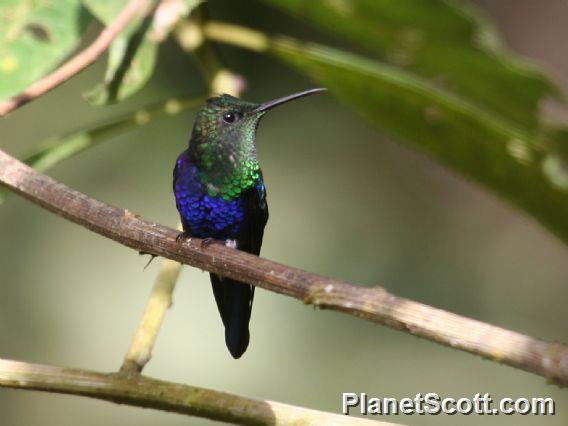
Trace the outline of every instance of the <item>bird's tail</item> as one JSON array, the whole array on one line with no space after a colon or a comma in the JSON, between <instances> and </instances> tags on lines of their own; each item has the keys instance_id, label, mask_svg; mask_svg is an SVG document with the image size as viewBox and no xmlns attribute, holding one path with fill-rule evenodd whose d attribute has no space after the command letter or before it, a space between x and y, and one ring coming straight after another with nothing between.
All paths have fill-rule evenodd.
<instances>
[{"instance_id":1,"label":"bird's tail","mask_svg":"<svg viewBox=\"0 0 568 426\"><path fill-rule=\"evenodd\" d=\"M236 359L240 358L247 348L249 343L249 324L254 294L254 287L250 285L219 276L214 274L210 274L211 281L215 298L225 329L225 341L231 355Z\"/></svg>"}]
</instances>

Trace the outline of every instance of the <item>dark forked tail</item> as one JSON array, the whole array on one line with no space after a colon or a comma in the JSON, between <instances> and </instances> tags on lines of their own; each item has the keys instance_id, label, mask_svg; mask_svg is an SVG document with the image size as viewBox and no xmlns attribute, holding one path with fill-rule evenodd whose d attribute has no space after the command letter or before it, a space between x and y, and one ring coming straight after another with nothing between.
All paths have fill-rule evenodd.
<instances>
[{"instance_id":1,"label":"dark forked tail","mask_svg":"<svg viewBox=\"0 0 568 426\"><path fill-rule=\"evenodd\" d=\"M232 356L236 359L240 358L247 348L249 343L249 324L254 294L254 287L250 285L219 276L214 274L210 274L211 281L215 298L220 315L225 328L225 338L226 344Z\"/></svg>"}]
</instances>

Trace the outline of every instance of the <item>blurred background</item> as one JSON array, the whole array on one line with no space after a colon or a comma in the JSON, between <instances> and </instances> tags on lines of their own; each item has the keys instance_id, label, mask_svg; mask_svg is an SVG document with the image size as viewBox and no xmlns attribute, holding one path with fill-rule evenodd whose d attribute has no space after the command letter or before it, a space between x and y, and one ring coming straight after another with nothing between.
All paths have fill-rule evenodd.
<instances>
[{"instance_id":1,"label":"blurred background","mask_svg":"<svg viewBox=\"0 0 568 426\"><path fill-rule=\"evenodd\" d=\"M530 218L421 155L385 138L353 112L325 95L294 102L268 115L259 126L258 148L268 190L271 217L265 235L263 257L314 272L365 285L383 285L392 293L546 340L568 341L568 253L564 244ZM399 416L384 420L412 425L463 424L568 425L568 394L540 377L338 313L314 310L298 301L258 289L251 324L251 345L241 360L233 361L225 347L223 332L206 273L185 266L146 375L158 378L339 413L342 392L365 392L374 396L403 398L428 391L455 398L488 392L493 397L553 397L557 404L557 415L544 418L528 416ZM0 357L103 371L117 370L139 320L161 261L157 260L144 271L148 258L67 222L13 195L0 209ZM176 155L185 148L194 117L192 110L125 134L54 167L47 173L77 190L173 227L178 218L171 189L171 174ZM121 104L105 108L90 107L78 94L97 83L104 70L103 62L0 123L1 148L19 157L30 151L40 140L86 126L150 102L204 91L193 60L181 54L176 44L170 43L161 49L157 72L146 89ZM0 426L43 425L199 425L213 422L82 398L0 389ZM539 63L568 92L568 4L563 0L504 0L478 2L493 18L511 49ZM262 101L314 86L309 80L271 59L231 48L219 49L224 63L248 79L244 99ZM325 40L326 36L264 4L252 1L245 6L213 0L210 7L212 17L272 31L292 31Z\"/></svg>"}]
</instances>

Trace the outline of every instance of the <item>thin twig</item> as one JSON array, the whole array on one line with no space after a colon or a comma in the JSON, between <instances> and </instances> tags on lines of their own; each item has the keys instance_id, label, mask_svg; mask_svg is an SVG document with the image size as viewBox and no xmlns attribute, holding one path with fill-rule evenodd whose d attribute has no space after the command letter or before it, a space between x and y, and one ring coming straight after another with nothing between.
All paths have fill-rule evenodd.
<instances>
[{"instance_id":1,"label":"thin twig","mask_svg":"<svg viewBox=\"0 0 568 426\"><path fill-rule=\"evenodd\" d=\"M544 341L458 315L390 294L382 287L367 288L324 277L270 261L220 245L211 245L203 249L198 238L182 244L176 242L177 231L146 220L126 210L116 208L82 194L32 169L0 150L0 184L41 206L71 221L131 248L174 260L295 298L317 307L336 310L379 323L449 346L482 356L488 359L522 369L545 377L561 386L568 386L568 347L562 344Z\"/></svg>"},{"instance_id":2,"label":"thin twig","mask_svg":"<svg viewBox=\"0 0 568 426\"><path fill-rule=\"evenodd\" d=\"M149 0L131 0L119 14L114 22L103 30L94 42L71 59L49 74L31 85L21 93L1 103L0 104L0 117L4 116L16 109L53 89L69 79L96 61L108 48L112 42L127 26L131 21L148 9L150 4Z\"/></svg>"},{"instance_id":3,"label":"thin twig","mask_svg":"<svg viewBox=\"0 0 568 426\"><path fill-rule=\"evenodd\" d=\"M218 58L213 45L205 37L203 33L203 29L207 22L206 17L207 15L206 4L201 4L193 13L191 19L184 19L179 22L175 28L174 35L179 45L184 51L198 59L198 63L208 83L210 94L214 96L225 92L238 98L247 85L244 78L223 67L221 62Z\"/></svg>"},{"instance_id":4,"label":"thin twig","mask_svg":"<svg viewBox=\"0 0 568 426\"><path fill-rule=\"evenodd\" d=\"M124 373L140 373L146 364L149 362L156 339L167 310L172 305L172 294L181 270L181 263L166 258L162 263L160 271L157 277L143 315L132 341L131 345L125 357L122 365L120 371Z\"/></svg>"},{"instance_id":5,"label":"thin twig","mask_svg":"<svg viewBox=\"0 0 568 426\"><path fill-rule=\"evenodd\" d=\"M377 422L298 407L277 402L258 400L232 394L191 386L156 380L139 375L129 376L118 374L104 374L84 370L34 364L0 359L0 387L33 390L90 397L118 403L200 417L242 425L276 425L280 426L309 425L362 425L386 426L394 424L383 422ZM338 409L341 402L338 396Z\"/></svg>"}]
</instances>

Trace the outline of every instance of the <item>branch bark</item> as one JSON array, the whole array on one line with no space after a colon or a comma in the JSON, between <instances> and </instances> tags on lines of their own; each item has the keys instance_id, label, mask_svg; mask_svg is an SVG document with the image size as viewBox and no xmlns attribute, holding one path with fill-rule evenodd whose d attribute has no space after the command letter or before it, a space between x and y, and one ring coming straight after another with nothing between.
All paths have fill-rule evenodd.
<instances>
[{"instance_id":1,"label":"branch bark","mask_svg":"<svg viewBox=\"0 0 568 426\"><path fill-rule=\"evenodd\" d=\"M54 71L31 85L21 93L1 103L0 104L0 117L4 116L16 109L53 89L69 79L96 61L108 48L112 42L127 26L134 19L149 8L150 4L149 0L130 0L113 23L104 29L93 43Z\"/></svg>"},{"instance_id":2,"label":"branch bark","mask_svg":"<svg viewBox=\"0 0 568 426\"><path fill-rule=\"evenodd\" d=\"M150 408L182 414L195 416L242 425L267 425L292 426L300 424L308 426L318 426L323 424L372 426L387 426L395 424L367 420L313 410L270 401L264 401L197 387L156 380L139 375L127 376L119 373L105 374L82 370L4 360L0 359L0 386L5 387L83 396L134 406Z\"/></svg>"},{"instance_id":3,"label":"branch bark","mask_svg":"<svg viewBox=\"0 0 568 426\"><path fill-rule=\"evenodd\" d=\"M367 288L313 274L216 244L201 249L201 240L195 239L181 244L176 242L177 231L144 219L128 211L113 207L69 188L61 183L32 169L0 150L0 184L48 210L88 229L136 250L164 257L289 296L320 308L336 310L378 323L498 362L540 375L561 386L568 386L568 346L558 343L548 342L448 312L391 294L381 287Z\"/></svg>"}]
</instances>

